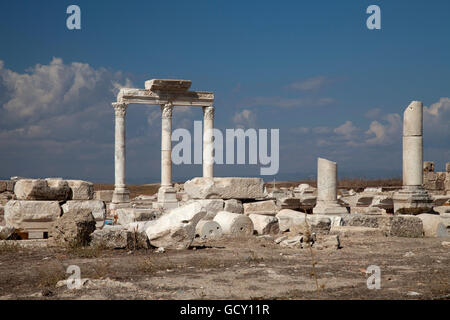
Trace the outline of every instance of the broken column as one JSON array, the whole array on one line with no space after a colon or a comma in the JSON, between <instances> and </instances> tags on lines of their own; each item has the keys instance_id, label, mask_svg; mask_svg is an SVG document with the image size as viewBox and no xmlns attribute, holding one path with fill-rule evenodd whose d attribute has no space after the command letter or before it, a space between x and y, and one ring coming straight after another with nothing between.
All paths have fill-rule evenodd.
<instances>
[{"instance_id":1,"label":"broken column","mask_svg":"<svg viewBox=\"0 0 450 320\"><path fill-rule=\"evenodd\" d=\"M405 214L418 214L429 211L432 207L432 200L423 187L423 104L419 101L414 101L404 110L403 133L403 188L399 191L395 193L393 198L394 204L394 212Z\"/></svg>"},{"instance_id":2,"label":"broken column","mask_svg":"<svg viewBox=\"0 0 450 320\"><path fill-rule=\"evenodd\" d=\"M125 180L125 159L126 155L125 140L125 119L127 104L119 103L112 103L115 110L115 187L112 201L114 205L118 205L130 202L129 201L129 192L126 187Z\"/></svg>"},{"instance_id":3,"label":"broken column","mask_svg":"<svg viewBox=\"0 0 450 320\"><path fill-rule=\"evenodd\" d=\"M213 149L213 140L214 118L214 107L210 106L206 107L203 107L204 120L203 141L203 178L213 178L213 166L214 162Z\"/></svg>"},{"instance_id":4,"label":"broken column","mask_svg":"<svg viewBox=\"0 0 450 320\"><path fill-rule=\"evenodd\" d=\"M318 158L317 181L317 188L318 192L316 205L313 209L313 214L343 214L347 213L347 209L339 204L337 200L337 163L322 158Z\"/></svg>"},{"instance_id":5,"label":"broken column","mask_svg":"<svg viewBox=\"0 0 450 320\"><path fill-rule=\"evenodd\" d=\"M162 117L161 128L161 186L158 191L158 206L167 209L178 207L178 203L176 197L176 191L172 185L172 158L171 160L172 144L171 138L172 132L172 123L173 103L168 103L161 106Z\"/></svg>"}]
</instances>

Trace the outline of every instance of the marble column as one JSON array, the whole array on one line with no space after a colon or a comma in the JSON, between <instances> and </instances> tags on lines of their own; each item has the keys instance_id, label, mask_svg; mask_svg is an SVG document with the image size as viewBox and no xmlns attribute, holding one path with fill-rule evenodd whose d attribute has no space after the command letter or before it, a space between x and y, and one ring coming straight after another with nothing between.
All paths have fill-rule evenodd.
<instances>
[{"instance_id":1,"label":"marble column","mask_svg":"<svg viewBox=\"0 0 450 320\"><path fill-rule=\"evenodd\" d=\"M129 192L126 187L125 180L126 162L125 164L126 155L125 138L126 140L125 125L125 118L126 114L127 104L119 103L112 103L115 110L115 187L112 202L116 204L129 202Z\"/></svg>"},{"instance_id":2,"label":"marble column","mask_svg":"<svg viewBox=\"0 0 450 320\"><path fill-rule=\"evenodd\" d=\"M173 105L170 103L161 106L162 117L161 130L161 187L172 187L172 162L171 158L172 144L171 138L172 130L172 121Z\"/></svg>"},{"instance_id":3,"label":"marble column","mask_svg":"<svg viewBox=\"0 0 450 320\"><path fill-rule=\"evenodd\" d=\"M172 161L171 157L172 147L172 143L171 139L172 133L172 123L173 103L168 103L161 106L162 117L161 130L161 185L158 191L158 203L154 203L154 206L165 209L169 209L178 207L178 202L176 196L176 191L172 185Z\"/></svg>"},{"instance_id":4,"label":"marble column","mask_svg":"<svg viewBox=\"0 0 450 320\"><path fill-rule=\"evenodd\" d=\"M394 194L393 199L395 213L412 214L417 214L430 211L432 206L432 201L425 189L423 187L423 104L419 101L414 101L404 110L403 123L403 141L402 145L403 149L402 174L403 178L403 185L402 189Z\"/></svg>"},{"instance_id":5,"label":"marble column","mask_svg":"<svg viewBox=\"0 0 450 320\"><path fill-rule=\"evenodd\" d=\"M214 145L213 137L214 121L214 106L210 106L206 107L203 107L204 122L203 135L203 178L213 178L214 154L213 155Z\"/></svg>"},{"instance_id":6,"label":"marble column","mask_svg":"<svg viewBox=\"0 0 450 320\"><path fill-rule=\"evenodd\" d=\"M317 200L316 205L313 209L313 214L343 214L348 212L346 208L340 205L337 200L337 163L322 158L318 158L317 167Z\"/></svg>"}]
</instances>

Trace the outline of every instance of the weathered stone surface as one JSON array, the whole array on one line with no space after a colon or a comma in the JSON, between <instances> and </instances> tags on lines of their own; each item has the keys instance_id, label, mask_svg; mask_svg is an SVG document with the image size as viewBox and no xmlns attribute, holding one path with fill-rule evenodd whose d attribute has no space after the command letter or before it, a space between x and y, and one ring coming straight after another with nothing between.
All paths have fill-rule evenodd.
<instances>
[{"instance_id":1,"label":"weathered stone surface","mask_svg":"<svg viewBox=\"0 0 450 320\"><path fill-rule=\"evenodd\" d=\"M67 181L61 179L52 178L48 179L24 179L18 180L15 184L14 191L15 195L18 200L58 200L63 201L69 199L70 193L71 191Z\"/></svg>"},{"instance_id":2,"label":"weathered stone surface","mask_svg":"<svg viewBox=\"0 0 450 320\"><path fill-rule=\"evenodd\" d=\"M62 207L64 213L68 212L74 209L87 209L91 211L96 221L97 228L101 228L104 224L106 216L106 210L105 205L102 201L96 200L70 200L65 203Z\"/></svg>"},{"instance_id":3,"label":"weathered stone surface","mask_svg":"<svg viewBox=\"0 0 450 320\"><path fill-rule=\"evenodd\" d=\"M203 240L217 238L221 236L222 234L222 229L220 225L217 222L209 220L200 220L196 226L196 237L198 237Z\"/></svg>"},{"instance_id":4,"label":"weathered stone surface","mask_svg":"<svg viewBox=\"0 0 450 320\"><path fill-rule=\"evenodd\" d=\"M447 162L445 168L446 168L446 172L449 173L450 173L450 162Z\"/></svg>"},{"instance_id":5,"label":"weathered stone surface","mask_svg":"<svg viewBox=\"0 0 450 320\"><path fill-rule=\"evenodd\" d=\"M289 230L290 232L305 234L308 228L310 229L310 232L319 232L326 233L330 231L331 225L331 220L328 216L315 214L313 215L308 215L302 212L295 211L290 209L283 209L275 216L278 218L280 231L284 232ZM306 218L308 226L306 225Z\"/></svg>"},{"instance_id":6,"label":"weathered stone surface","mask_svg":"<svg viewBox=\"0 0 450 320\"><path fill-rule=\"evenodd\" d=\"M195 228L197 224L207 213L199 203L193 203L173 209L167 214L157 220L148 222L146 233L150 242L153 246L174 249L187 249L191 244L195 236Z\"/></svg>"},{"instance_id":7,"label":"weathered stone surface","mask_svg":"<svg viewBox=\"0 0 450 320\"><path fill-rule=\"evenodd\" d=\"M241 201L236 199L230 199L224 201L224 207L223 211L242 214L244 211L243 205Z\"/></svg>"},{"instance_id":8,"label":"weathered stone surface","mask_svg":"<svg viewBox=\"0 0 450 320\"><path fill-rule=\"evenodd\" d=\"M50 231L50 235L57 244L63 245L67 244L81 246L85 246L89 244L91 240L90 234L96 230L96 223L91 211L88 209L73 209L67 212L66 212L52 223L52 227Z\"/></svg>"},{"instance_id":9,"label":"weathered stone surface","mask_svg":"<svg viewBox=\"0 0 450 320\"><path fill-rule=\"evenodd\" d=\"M434 162L430 161L424 161L423 164L423 169L424 173L427 172L434 172L435 165Z\"/></svg>"},{"instance_id":10,"label":"weathered stone surface","mask_svg":"<svg viewBox=\"0 0 450 320\"><path fill-rule=\"evenodd\" d=\"M8 201L13 200L14 200L15 196L14 193L6 191L0 194L0 205L5 206Z\"/></svg>"},{"instance_id":11,"label":"weathered stone surface","mask_svg":"<svg viewBox=\"0 0 450 320\"><path fill-rule=\"evenodd\" d=\"M300 198L290 197L282 197L277 199L277 206L279 207L279 211L281 209L290 209L297 210L301 208L301 203Z\"/></svg>"},{"instance_id":12,"label":"weathered stone surface","mask_svg":"<svg viewBox=\"0 0 450 320\"><path fill-rule=\"evenodd\" d=\"M255 199L262 198L265 196L263 179L259 178L237 178L231 177L229 178L195 178L185 182L184 187L185 192L193 199L210 199L214 198L221 199Z\"/></svg>"},{"instance_id":13,"label":"weathered stone surface","mask_svg":"<svg viewBox=\"0 0 450 320\"><path fill-rule=\"evenodd\" d=\"M7 191L7 181L5 180L0 180L0 193Z\"/></svg>"},{"instance_id":14,"label":"weathered stone surface","mask_svg":"<svg viewBox=\"0 0 450 320\"><path fill-rule=\"evenodd\" d=\"M416 216L421 219L423 224L424 236L427 237L448 237L449 235L445 225L442 223L441 218L439 215L427 214L421 214Z\"/></svg>"},{"instance_id":15,"label":"weathered stone surface","mask_svg":"<svg viewBox=\"0 0 450 320\"><path fill-rule=\"evenodd\" d=\"M106 202L111 202L112 200L113 195L114 191L112 190L99 190L94 192L94 199Z\"/></svg>"},{"instance_id":16,"label":"weathered stone surface","mask_svg":"<svg viewBox=\"0 0 450 320\"><path fill-rule=\"evenodd\" d=\"M221 211L215 216L214 220L222 227L223 233L228 235L235 236L252 235L254 230L253 222L248 216L224 211Z\"/></svg>"},{"instance_id":17,"label":"weathered stone surface","mask_svg":"<svg viewBox=\"0 0 450 320\"><path fill-rule=\"evenodd\" d=\"M258 214L262 215L275 216L280 209L274 200L265 200L267 201L262 201L246 203L243 204L244 210L244 214L248 215L251 214Z\"/></svg>"},{"instance_id":18,"label":"weathered stone surface","mask_svg":"<svg viewBox=\"0 0 450 320\"><path fill-rule=\"evenodd\" d=\"M350 207L350 213L353 214L357 214L376 215L383 215L387 214L386 210L381 208L368 206L370 207Z\"/></svg>"},{"instance_id":19,"label":"weathered stone surface","mask_svg":"<svg viewBox=\"0 0 450 320\"><path fill-rule=\"evenodd\" d=\"M146 234L143 232L135 232L125 229L121 226L106 226L100 230L98 229L91 234L91 245L96 246L102 247L110 249L127 249L131 250L150 247Z\"/></svg>"},{"instance_id":20,"label":"weathered stone surface","mask_svg":"<svg viewBox=\"0 0 450 320\"><path fill-rule=\"evenodd\" d=\"M347 237L362 236L366 237L377 236L382 236L384 235L380 228L375 228L357 226L333 226L330 230L330 235L338 235L341 237Z\"/></svg>"},{"instance_id":21,"label":"weathered stone surface","mask_svg":"<svg viewBox=\"0 0 450 320\"><path fill-rule=\"evenodd\" d=\"M0 240L6 240L10 239L10 237L14 234L15 230L15 228L14 227L4 226L0 226Z\"/></svg>"},{"instance_id":22,"label":"weathered stone surface","mask_svg":"<svg viewBox=\"0 0 450 320\"><path fill-rule=\"evenodd\" d=\"M70 199L75 200L92 200L94 195L94 187L93 183L87 181L79 180L67 180L67 182L71 190L71 195Z\"/></svg>"},{"instance_id":23,"label":"weathered stone surface","mask_svg":"<svg viewBox=\"0 0 450 320\"><path fill-rule=\"evenodd\" d=\"M154 220L158 218L162 215L162 211L158 209L154 209L152 208L148 209L136 208L121 208L116 210L117 219L117 223L123 226L126 226L133 222L145 221L149 221Z\"/></svg>"},{"instance_id":24,"label":"weathered stone surface","mask_svg":"<svg viewBox=\"0 0 450 320\"><path fill-rule=\"evenodd\" d=\"M198 202L206 211L206 216L202 219L205 220L213 220L215 216L219 211L223 211L224 209L224 200L220 199L202 199L198 200L191 200L186 203L189 204L194 202Z\"/></svg>"},{"instance_id":25,"label":"weathered stone surface","mask_svg":"<svg viewBox=\"0 0 450 320\"><path fill-rule=\"evenodd\" d=\"M275 217L265 215L257 214L249 214L248 216L252 221L254 226L254 230L256 231L258 235L271 234L275 234L279 233L279 228L278 219Z\"/></svg>"},{"instance_id":26,"label":"weathered stone surface","mask_svg":"<svg viewBox=\"0 0 450 320\"><path fill-rule=\"evenodd\" d=\"M341 248L341 246L340 235L336 234L332 235L322 235L317 238L313 245L313 247L317 249L317 250L330 249L336 250Z\"/></svg>"},{"instance_id":27,"label":"weathered stone surface","mask_svg":"<svg viewBox=\"0 0 450 320\"><path fill-rule=\"evenodd\" d=\"M345 226L362 227L374 228L378 228L381 227L386 219L389 221L390 217L372 215L360 214L351 214L343 217L344 223Z\"/></svg>"},{"instance_id":28,"label":"weathered stone surface","mask_svg":"<svg viewBox=\"0 0 450 320\"><path fill-rule=\"evenodd\" d=\"M5 205L5 217L6 225L14 227L17 229L21 229L24 227L24 223L41 222L52 222L61 215L61 208L58 201L33 201L11 200ZM49 223L48 227L50 227Z\"/></svg>"},{"instance_id":29,"label":"weathered stone surface","mask_svg":"<svg viewBox=\"0 0 450 320\"><path fill-rule=\"evenodd\" d=\"M384 224L380 227L387 236L405 237L416 238L423 237L424 232L423 228L423 224L421 219L415 216L405 215L397 215L384 220L383 219Z\"/></svg>"}]
</instances>

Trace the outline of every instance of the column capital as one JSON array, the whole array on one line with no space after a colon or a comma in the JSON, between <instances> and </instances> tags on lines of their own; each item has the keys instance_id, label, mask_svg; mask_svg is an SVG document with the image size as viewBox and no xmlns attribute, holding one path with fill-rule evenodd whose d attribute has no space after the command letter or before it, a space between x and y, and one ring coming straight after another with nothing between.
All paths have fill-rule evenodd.
<instances>
[{"instance_id":1,"label":"column capital","mask_svg":"<svg viewBox=\"0 0 450 320\"><path fill-rule=\"evenodd\" d=\"M203 106L204 119L214 120L214 114L215 108L212 106L205 106L204 108Z\"/></svg>"},{"instance_id":2,"label":"column capital","mask_svg":"<svg viewBox=\"0 0 450 320\"><path fill-rule=\"evenodd\" d=\"M112 103L113 108L114 106L115 112L116 117L124 117L126 114L126 110L128 106L128 104L122 103Z\"/></svg>"},{"instance_id":3,"label":"column capital","mask_svg":"<svg viewBox=\"0 0 450 320\"><path fill-rule=\"evenodd\" d=\"M171 119L172 117L173 108L173 104L170 102L166 103L168 104L161 105L162 118Z\"/></svg>"}]
</instances>

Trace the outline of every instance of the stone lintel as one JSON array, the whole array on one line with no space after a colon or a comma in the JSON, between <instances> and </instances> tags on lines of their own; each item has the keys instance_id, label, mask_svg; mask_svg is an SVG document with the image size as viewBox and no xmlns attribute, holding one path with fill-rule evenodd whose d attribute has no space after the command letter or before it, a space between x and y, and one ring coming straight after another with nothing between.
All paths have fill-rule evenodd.
<instances>
[{"instance_id":1,"label":"stone lintel","mask_svg":"<svg viewBox=\"0 0 450 320\"><path fill-rule=\"evenodd\" d=\"M153 80L149 80L145 81L145 89L153 91L168 91L183 92L187 91L190 87L193 81L187 80L165 79L151 79Z\"/></svg>"},{"instance_id":2,"label":"stone lintel","mask_svg":"<svg viewBox=\"0 0 450 320\"><path fill-rule=\"evenodd\" d=\"M213 106L214 100L214 93L212 92L191 91L179 92L156 92L145 89L122 88L117 97L117 103L136 104L163 105L170 102L175 106L199 106L204 107L209 106Z\"/></svg>"}]
</instances>

